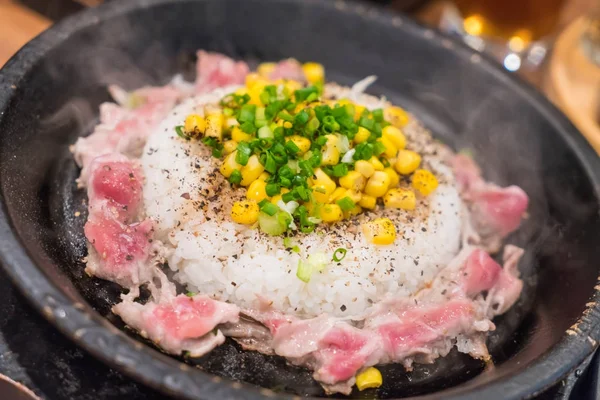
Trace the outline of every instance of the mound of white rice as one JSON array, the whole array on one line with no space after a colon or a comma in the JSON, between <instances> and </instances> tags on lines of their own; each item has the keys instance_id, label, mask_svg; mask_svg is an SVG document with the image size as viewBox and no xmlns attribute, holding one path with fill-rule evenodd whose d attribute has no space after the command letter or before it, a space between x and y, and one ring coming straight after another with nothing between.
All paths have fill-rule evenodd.
<instances>
[{"instance_id":1,"label":"mound of white rice","mask_svg":"<svg viewBox=\"0 0 600 400\"><path fill-rule=\"evenodd\" d=\"M148 141L141 161L146 178L144 197L147 215L157 221L157 238L163 241L169 250L167 257L170 268L177 272L175 277L191 291L198 292L245 307L255 307L266 302L282 312L304 316L314 316L324 313L347 317L358 316L371 304L380 300L387 295L408 296L422 288L458 253L460 232L462 228L461 213L462 206L450 169L443 164L428 133L414 122L404 129L410 143L424 143L433 149L425 154L423 162L436 173L441 183L436 192L418 204L416 213L390 209L377 211L394 221L398 234L396 241L390 246L373 246L364 239L359 223L377 217L372 213L365 213L353 220L331 226L323 226L311 234L294 236L291 241L300 248L300 253L285 250L282 237L271 237L257 230L232 222L229 216L232 202L243 197L243 190L233 190L218 171L219 163L202 144L182 140L175 134L174 126L181 125L188 114L202 112L202 105L218 102L224 94L231 92L229 88L191 99L174 109ZM315 273L308 284L296 277L298 262L312 254L322 253L330 260L335 250L341 247L349 250L341 263L331 261L322 273ZM380 106L380 100L364 95L358 100L367 106ZM327 90L332 95L347 94L347 90L331 85Z\"/></svg>"}]
</instances>

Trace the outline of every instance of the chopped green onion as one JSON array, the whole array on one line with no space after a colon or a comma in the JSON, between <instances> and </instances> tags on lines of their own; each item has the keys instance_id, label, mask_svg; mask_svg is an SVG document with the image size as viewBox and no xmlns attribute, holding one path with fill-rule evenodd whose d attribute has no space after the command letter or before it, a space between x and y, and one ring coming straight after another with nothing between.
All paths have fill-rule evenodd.
<instances>
[{"instance_id":1,"label":"chopped green onion","mask_svg":"<svg viewBox=\"0 0 600 400\"><path fill-rule=\"evenodd\" d=\"M302 201L306 202L310 200L310 196L308 190L302 186L299 186L294 189L294 190L297 194L297 195Z\"/></svg>"},{"instance_id":2,"label":"chopped green onion","mask_svg":"<svg viewBox=\"0 0 600 400\"><path fill-rule=\"evenodd\" d=\"M266 151L261 158L261 162L264 166L265 170L271 174L275 174L277 171L277 166L275 161L273 157L269 151ZM262 159L263 159L264 157L264 163Z\"/></svg>"},{"instance_id":3,"label":"chopped green onion","mask_svg":"<svg viewBox=\"0 0 600 400\"><path fill-rule=\"evenodd\" d=\"M340 126L333 116L329 115L331 116L326 116L323 120L323 131L329 134L338 131L340 128Z\"/></svg>"},{"instance_id":4,"label":"chopped green onion","mask_svg":"<svg viewBox=\"0 0 600 400\"><path fill-rule=\"evenodd\" d=\"M294 121L296 124L303 125L307 123L310 117L310 115L304 110L295 115Z\"/></svg>"},{"instance_id":5,"label":"chopped green onion","mask_svg":"<svg viewBox=\"0 0 600 400\"><path fill-rule=\"evenodd\" d=\"M375 125L375 121L370 119L366 117L361 117L359 120L359 126L361 126L371 131L374 129Z\"/></svg>"},{"instance_id":6,"label":"chopped green onion","mask_svg":"<svg viewBox=\"0 0 600 400\"><path fill-rule=\"evenodd\" d=\"M386 168L390 167L391 163L390 165L389 159L388 161L387 158L383 157L379 159L381 160L380 161L384 166Z\"/></svg>"},{"instance_id":7,"label":"chopped green onion","mask_svg":"<svg viewBox=\"0 0 600 400\"><path fill-rule=\"evenodd\" d=\"M186 294L187 297L192 297L196 295L197 293L189 291Z\"/></svg>"},{"instance_id":8,"label":"chopped green onion","mask_svg":"<svg viewBox=\"0 0 600 400\"><path fill-rule=\"evenodd\" d=\"M247 122L254 122L256 114L256 105L249 104L245 104L247 105L242 106L238 120L240 123Z\"/></svg>"},{"instance_id":9,"label":"chopped green onion","mask_svg":"<svg viewBox=\"0 0 600 400\"><path fill-rule=\"evenodd\" d=\"M292 239L289 237L285 237L283 241L284 247L287 248L291 248L293 246Z\"/></svg>"},{"instance_id":10,"label":"chopped green onion","mask_svg":"<svg viewBox=\"0 0 600 400\"><path fill-rule=\"evenodd\" d=\"M230 117L231 116L235 113L234 112L232 108L225 107L224 109L223 107L223 112L224 116Z\"/></svg>"},{"instance_id":11,"label":"chopped green onion","mask_svg":"<svg viewBox=\"0 0 600 400\"><path fill-rule=\"evenodd\" d=\"M277 116L281 119L288 122L293 122L295 118L286 111L280 111Z\"/></svg>"},{"instance_id":12,"label":"chopped green onion","mask_svg":"<svg viewBox=\"0 0 600 400\"><path fill-rule=\"evenodd\" d=\"M246 122L245 122L240 125L240 129L244 132L253 135L256 131L257 129L253 122L248 121Z\"/></svg>"},{"instance_id":13,"label":"chopped green onion","mask_svg":"<svg viewBox=\"0 0 600 400\"><path fill-rule=\"evenodd\" d=\"M300 149L292 140L288 140L285 145L285 147L287 151L289 154L294 156L295 155L300 151Z\"/></svg>"},{"instance_id":14,"label":"chopped green onion","mask_svg":"<svg viewBox=\"0 0 600 400\"><path fill-rule=\"evenodd\" d=\"M221 158L223 155L223 151L222 149L214 148L212 151L212 156L216 158Z\"/></svg>"},{"instance_id":15,"label":"chopped green onion","mask_svg":"<svg viewBox=\"0 0 600 400\"><path fill-rule=\"evenodd\" d=\"M282 195L282 200L286 203L290 201L291 201L295 200L295 196L293 192L288 192L283 194Z\"/></svg>"},{"instance_id":16,"label":"chopped green onion","mask_svg":"<svg viewBox=\"0 0 600 400\"><path fill-rule=\"evenodd\" d=\"M345 257L347 252L347 249L343 248L340 248L336 249L333 255L333 261L338 262L342 261Z\"/></svg>"},{"instance_id":17,"label":"chopped green onion","mask_svg":"<svg viewBox=\"0 0 600 400\"><path fill-rule=\"evenodd\" d=\"M382 154L386 151L386 147L383 143L379 142L375 142L373 145L373 154L376 156L378 156Z\"/></svg>"},{"instance_id":18,"label":"chopped green onion","mask_svg":"<svg viewBox=\"0 0 600 400\"><path fill-rule=\"evenodd\" d=\"M280 180L280 185L283 187L288 188L288 189L292 187L292 182L289 178L285 177L280 177L279 182Z\"/></svg>"},{"instance_id":19,"label":"chopped green onion","mask_svg":"<svg viewBox=\"0 0 600 400\"><path fill-rule=\"evenodd\" d=\"M179 125L181 126L175 126L175 130L178 136L186 140L190 140L192 138L184 132L184 126Z\"/></svg>"},{"instance_id":20,"label":"chopped green onion","mask_svg":"<svg viewBox=\"0 0 600 400\"><path fill-rule=\"evenodd\" d=\"M238 170L234 170L230 176L229 178L229 182L233 184L238 184L241 182L242 178L241 172Z\"/></svg>"},{"instance_id":21,"label":"chopped green onion","mask_svg":"<svg viewBox=\"0 0 600 400\"><path fill-rule=\"evenodd\" d=\"M337 201L337 203L343 211L348 211L352 210L355 206L355 203L349 197L345 197Z\"/></svg>"},{"instance_id":22,"label":"chopped green onion","mask_svg":"<svg viewBox=\"0 0 600 400\"><path fill-rule=\"evenodd\" d=\"M260 207L260 210L270 216L276 215L275 214L279 211L279 207L269 202L268 202L264 204Z\"/></svg>"},{"instance_id":23,"label":"chopped green onion","mask_svg":"<svg viewBox=\"0 0 600 400\"><path fill-rule=\"evenodd\" d=\"M306 125L305 130L310 134L314 133L319 127L320 125L318 118L314 117L310 119Z\"/></svg>"},{"instance_id":24,"label":"chopped green onion","mask_svg":"<svg viewBox=\"0 0 600 400\"><path fill-rule=\"evenodd\" d=\"M306 283L308 283L309 282L312 275L312 265L301 260L299 260L296 275L300 280Z\"/></svg>"},{"instance_id":25,"label":"chopped green onion","mask_svg":"<svg viewBox=\"0 0 600 400\"><path fill-rule=\"evenodd\" d=\"M258 137L262 139L266 139L273 138L273 133L269 127L267 126L263 126L258 129Z\"/></svg>"},{"instance_id":26,"label":"chopped green onion","mask_svg":"<svg viewBox=\"0 0 600 400\"><path fill-rule=\"evenodd\" d=\"M374 121L380 123L384 121L384 117L383 110L381 109L376 109L371 112Z\"/></svg>"},{"instance_id":27,"label":"chopped green onion","mask_svg":"<svg viewBox=\"0 0 600 400\"><path fill-rule=\"evenodd\" d=\"M327 139L325 136L321 136L316 139L315 139L314 143L318 144L320 146L326 145Z\"/></svg>"},{"instance_id":28,"label":"chopped green onion","mask_svg":"<svg viewBox=\"0 0 600 400\"><path fill-rule=\"evenodd\" d=\"M287 212L280 211L273 215L269 215L263 212L260 213L258 220L260 228L262 231L270 235L277 236L282 234L288 230L289 223L291 222L291 218Z\"/></svg>"},{"instance_id":29,"label":"chopped green onion","mask_svg":"<svg viewBox=\"0 0 600 400\"><path fill-rule=\"evenodd\" d=\"M302 102L306 100L312 93L314 93L318 94L319 92L318 88L314 86L308 86L308 87L296 90L294 93L297 102Z\"/></svg>"},{"instance_id":30,"label":"chopped green onion","mask_svg":"<svg viewBox=\"0 0 600 400\"><path fill-rule=\"evenodd\" d=\"M265 190L267 196L271 197L276 195L280 193L280 188L278 184L274 183L270 183L266 185Z\"/></svg>"},{"instance_id":31,"label":"chopped green onion","mask_svg":"<svg viewBox=\"0 0 600 400\"><path fill-rule=\"evenodd\" d=\"M335 177L342 177L347 175L349 171L348 169L348 165L343 163L342 163L335 165L332 170L332 175Z\"/></svg>"},{"instance_id":32,"label":"chopped green onion","mask_svg":"<svg viewBox=\"0 0 600 400\"><path fill-rule=\"evenodd\" d=\"M294 172L290 166L289 165L290 162L288 160L288 164L285 165L281 167L278 171L278 176L280 177L291 178L294 176Z\"/></svg>"}]
</instances>

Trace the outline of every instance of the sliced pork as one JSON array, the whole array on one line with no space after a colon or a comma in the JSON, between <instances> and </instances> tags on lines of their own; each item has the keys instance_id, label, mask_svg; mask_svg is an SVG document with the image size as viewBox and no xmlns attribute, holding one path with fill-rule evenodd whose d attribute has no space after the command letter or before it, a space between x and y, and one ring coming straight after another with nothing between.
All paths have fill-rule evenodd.
<instances>
[{"instance_id":1,"label":"sliced pork","mask_svg":"<svg viewBox=\"0 0 600 400\"><path fill-rule=\"evenodd\" d=\"M239 319L239 309L234 305L222 302L214 301L206 296L198 295L190 297L182 294L166 301L141 304L126 296L123 301L113 307L113 312L121 317L126 324L154 342L167 352L174 354L180 354L185 351L192 357L199 357L205 354L224 341L225 337L217 328L222 323L236 323Z\"/></svg>"}]
</instances>

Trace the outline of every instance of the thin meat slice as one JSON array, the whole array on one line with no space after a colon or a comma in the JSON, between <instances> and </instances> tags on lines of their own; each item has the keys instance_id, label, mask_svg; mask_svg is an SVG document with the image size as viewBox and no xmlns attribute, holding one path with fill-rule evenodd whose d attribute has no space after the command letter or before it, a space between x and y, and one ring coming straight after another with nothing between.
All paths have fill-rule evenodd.
<instances>
[{"instance_id":1,"label":"thin meat slice","mask_svg":"<svg viewBox=\"0 0 600 400\"><path fill-rule=\"evenodd\" d=\"M139 157L148 138L158 124L168 113L176 103L177 97L170 95L160 95L153 93L148 100L135 109L130 109L109 103L101 105L100 124L96 126L93 133L87 137L79 138L72 148L75 160L82 169L79 182L80 186L85 186L89 175L89 167L92 161L97 157L117 152L132 157Z\"/></svg>"},{"instance_id":2,"label":"thin meat slice","mask_svg":"<svg viewBox=\"0 0 600 400\"><path fill-rule=\"evenodd\" d=\"M467 296L472 297L484 291L490 290L497 282L499 276L502 272L502 267L485 252L481 249L474 249L466 261L462 276L462 288Z\"/></svg>"},{"instance_id":3,"label":"thin meat slice","mask_svg":"<svg viewBox=\"0 0 600 400\"><path fill-rule=\"evenodd\" d=\"M518 264L524 253L524 249L511 245L507 245L504 250L503 259L503 268L496 284L490 291L490 295L492 298L492 305L493 315L500 315L507 311L519 298L523 288L523 282L519 277Z\"/></svg>"},{"instance_id":4,"label":"thin meat slice","mask_svg":"<svg viewBox=\"0 0 600 400\"><path fill-rule=\"evenodd\" d=\"M374 356L379 347L379 340L368 332L354 327L345 322L340 322L328 330L319 341L319 349L313 353L317 367L314 374L315 379L327 385L332 385L341 382L352 380L352 386L354 377L361 368L376 363L376 356Z\"/></svg>"},{"instance_id":5,"label":"thin meat slice","mask_svg":"<svg viewBox=\"0 0 600 400\"><path fill-rule=\"evenodd\" d=\"M442 304L429 306L419 306L381 319L375 323L376 330L381 337L388 361L401 361L417 353L425 352L438 342L455 337L461 333L472 331L475 317L475 309L473 303L467 300L453 300Z\"/></svg>"},{"instance_id":6,"label":"thin meat slice","mask_svg":"<svg viewBox=\"0 0 600 400\"><path fill-rule=\"evenodd\" d=\"M110 154L95 159L90 167L90 175L88 185L88 196L90 212L100 211L102 207L108 206L113 208L114 214L120 222L126 223L128 219L132 219L137 215L142 201L143 177L139 165L123 156L118 154Z\"/></svg>"},{"instance_id":7,"label":"thin meat slice","mask_svg":"<svg viewBox=\"0 0 600 400\"><path fill-rule=\"evenodd\" d=\"M305 75L303 71L302 66L297 60L291 58L281 61L275 65L275 69L270 73L269 78L271 80L283 79L299 81L300 82L305 82L306 80Z\"/></svg>"},{"instance_id":8,"label":"thin meat slice","mask_svg":"<svg viewBox=\"0 0 600 400\"><path fill-rule=\"evenodd\" d=\"M89 242L89 253L86 268L86 272L91 275L118 283L122 286L129 287L142 284L151 279L151 273L148 264L152 243L153 224L150 220L126 225L118 221L109 211L92 213L84 228L85 235Z\"/></svg>"},{"instance_id":9,"label":"thin meat slice","mask_svg":"<svg viewBox=\"0 0 600 400\"><path fill-rule=\"evenodd\" d=\"M521 188L514 186L502 188L492 183L487 182L482 178L480 169L471 158L463 154L458 154L452 160L452 164L459 191L471 210L471 222L480 237L481 242L486 249L495 252L500 248L502 239L517 229L526 213L529 203L529 198Z\"/></svg>"},{"instance_id":10,"label":"thin meat slice","mask_svg":"<svg viewBox=\"0 0 600 400\"><path fill-rule=\"evenodd\" d=\"M249 67L244 61L236 61L222 54L207 52L200 50L197 54L198 58L197 67L196 93L207 93L217 88L232 85L243 84L246 76L249 72Z\"/></svg>"},{"instance_id":11,"label":"thin meat slice","mask_svg":"<svg viewBox=\"0 0 600 400\"><path fill-rule=\"evenodd\" d=\"M472 212L472 220L478 232L484 236L489 236L498 233L502 238L513 232L518 228L528 207L529 199L525 192L520 188L516 186L511 186L502 188L489 184L474 193Z\"/></svg>"},{"instance_id":12,"label":"thin meat slice","mask_svg":"<svg viewBox=\"0 0 600 400\"><path fill-rule=\"evenodd\" d=\"M234 305L213 300L206 296L198 295L191 297L180 295L167 301L159 303L152 302L141 304L128 297L113 307L113 312L121 317L126 324L157 344L164 350L172 354L180 354L186 350L193 357L199 357L205 354L224 341L224 335L216 328L222 323L238 323L239 315L239 309Z\"/></svg>"}]
</instances>

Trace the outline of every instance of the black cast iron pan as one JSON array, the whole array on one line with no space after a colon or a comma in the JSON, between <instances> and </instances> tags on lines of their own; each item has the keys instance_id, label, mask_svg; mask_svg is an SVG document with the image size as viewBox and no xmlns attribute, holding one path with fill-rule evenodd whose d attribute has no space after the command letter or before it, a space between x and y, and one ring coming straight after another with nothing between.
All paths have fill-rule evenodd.
<instances>
[{"instance_id":1,"label":"black cast iron pan","mask_svg":"<svg viewBox=\"0 0 600 400\"><path fill-rule=\"evenodd\" d=\"M496 366L485 368L481 363L454 353L432 365L417 367L411 374L396 366L383 366L384 384L377 392L354 393L352 397L399 397L487 399L525 398L538 393L561 379L596 349L600 334L597 278L600 268L600 247L596 244L599 233L600 160L565 117L529 87L506 74L492 62L437 33L397 15L384 14L381 9L354 2L302 0L133 0L109 3L64 20L27 45L0 71L0 258L8 274L33 304L67 336L107 363L152 386L184 398L259 398L267 396L322 395L321 389L304 369L286 366L284 360L243 351L229 342L193 365L165 356L127 331L109 310L121 291L115 285L85 276L81 259L85 254L82 229L85 213L85 196L76 189L74 180L78 172L67 148L78 136L89 132L97 116L98 104L109 99L105 86L113 82L129 88L166 82L174 73L192 71L194 50L201 48L218 51L253 62L290 57L323 62L333 80L347 85L371 73L380 77L370 92L386 96L416 114L441 139L457 147L471 147L489 178L501 184L519 184L531 197L530 215L521 230L508 240L528 249L521 267L527 285L521 300L509 313L496 320L499 329L488 340Z\"/></svg>"}]
</instances>

